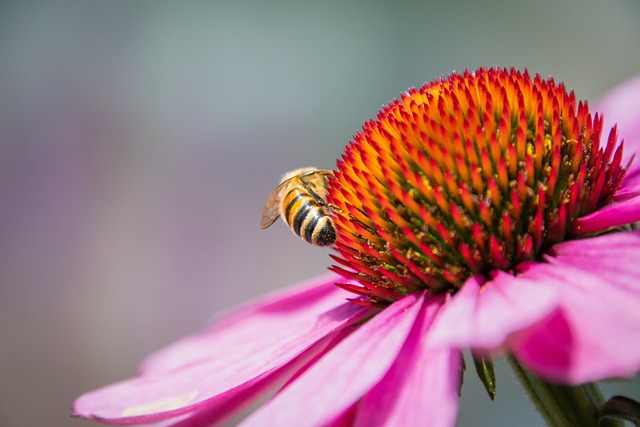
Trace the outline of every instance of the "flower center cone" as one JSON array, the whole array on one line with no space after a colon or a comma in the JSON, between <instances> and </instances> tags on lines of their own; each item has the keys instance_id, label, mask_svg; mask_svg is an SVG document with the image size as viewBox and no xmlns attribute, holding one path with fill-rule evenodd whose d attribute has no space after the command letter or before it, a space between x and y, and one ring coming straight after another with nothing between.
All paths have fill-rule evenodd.
<instances>
[{"instance_id":1,"label":"flower center cone","mask_svg":"<svg viewBox=\"0 0 640 427\"><path fill-rule=\"evenodd\" d=\"M625 173L622 164L622 144L618 145L616 128L611 129L605 142L601 144L602 116L590 114L587 102L580 101L560 83L511 69L481 69L425 84L422 88L408 91L380 111L377 120L369 120L346 148L331 182L328 195L338 233L334 271L358 283L339 285L359 295L355 302L385 305L415 291L427 289L432 293L456 292L468 277L496 270L510 271L520 262L540 259L542 253L553 244L579 236L582 232L574 224L575 220L610 202Z\"/></svg>"}]
</instances>

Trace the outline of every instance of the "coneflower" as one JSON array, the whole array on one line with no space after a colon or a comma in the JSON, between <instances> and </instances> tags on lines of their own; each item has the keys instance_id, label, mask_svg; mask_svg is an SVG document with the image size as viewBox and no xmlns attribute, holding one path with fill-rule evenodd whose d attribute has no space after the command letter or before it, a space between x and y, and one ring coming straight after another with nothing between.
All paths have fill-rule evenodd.
<instances>
[{"instance_id":1,"label":"coneflower","mask_svg":"<svg viewBox=\"0 0 640 427\"><path fill-rule=\"evenodd\" d=\"M555 81L507 69L481 69L443 78L407 92L380 111L377 119L367 122L346 149L329 184L327 201L337 232L333 271L338 274L324 277L244 306L201 333L185 338L146 359L139 376L80 396L73 406L75 415L108 423L128 425L157 422L161 425L194 426L219 424L276 388L275 395L242 422L250 426L455 426L463 367L462 350L470 350L481 378L492 398L496 391L491 360L507 354L520 380L549 426L593 425L607 417L640 418L637 402L619 397L606 404L594 381L632 376L640 370L640 234L632 225L640 219L640 170L624 152L615 127L606 130L601 116ZM640 146L640 134L627 133L626 151ZM640 97L623 91L618 97Z\"/></svg>"}]
</instances>

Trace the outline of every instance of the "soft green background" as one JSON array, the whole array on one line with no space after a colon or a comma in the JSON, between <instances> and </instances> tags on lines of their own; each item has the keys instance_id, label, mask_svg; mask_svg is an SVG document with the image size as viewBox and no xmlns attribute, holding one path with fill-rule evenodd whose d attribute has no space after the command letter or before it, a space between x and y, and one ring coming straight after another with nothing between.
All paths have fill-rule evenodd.
<instances>
[{"instance_id":1,"label":"soft green background","mask_svg":"<svg viewBox=\"0 0 640 427\"><path fill-rule=\"evenodd\" d=\"M618 82L640 72L640 2L633 0L466 1L169 2L21 1L0 3L0 426L83 426L89 423L68 418L70 404L77 394L131 375L144 355L206 324L211 315L250 298L324 272L330 261L325 250L301 243L280 223L263 232L257 224L264 200L283 172L309 164L330 169L350 138L377 109L407 88L455 71L485 65L517 66L562 80L582 98L593 99ZM497 401L491 404L471 374L466 377L458 425L534 425L541 423L504 366L500 365ZM628 387L639 398L638 388Z\"/></svg>"}]
</instances>

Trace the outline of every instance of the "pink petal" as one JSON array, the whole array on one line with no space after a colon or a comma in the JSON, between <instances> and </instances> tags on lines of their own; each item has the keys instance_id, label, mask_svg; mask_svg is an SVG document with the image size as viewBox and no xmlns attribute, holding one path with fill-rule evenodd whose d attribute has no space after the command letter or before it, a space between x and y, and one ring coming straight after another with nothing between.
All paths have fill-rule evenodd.
<instances>
[{"instance_id":1,"label":"pink petal","mask_svg":"<svg viewBox=\"0 0 640 427\"><path fill-rule=\"evenodd\" d=\"M187 339L161 353L156 359L152 359L146 375L118 383L83 395L75 402L74 409L76 415L119 424L149 422L172 418L182 414L213 406L229 411L242 399L255 396L256 390L261 392L282 378L292 374L325 347L336 332L370 315L371 311L351 303L341 303L349 294L325 283L324 288L320 284L286 295L281 299L271 298L265 303L256 303L256 310L249 307L204 334ZM181 353L189 363L182 363ZM292 304L298 298L300 306ZM200 344L205 350L198 350Z\"/></svg>"},{"instance_id":2,"label":"pink petal","mask_svg":"<svg viewBox=\"0 0 640 427\"><path fill-rule=\"evenodd\" d=\"M640 195L640 166L639 159L635 163L636 166L628 170L618 190L614 193L613 200L616 201L620 201L624 200Z\"/></svg>"},{"instance_id":3,"label":"pink petal","mask_svg":"<svg viewBox=\"0 0 640 427\"><path fill-rule=\"evenodd\" d=\"M327 424L325 427L353 427L355 423L357 414L357 410L360 402L356 402L344 412L335 419Z\"/></svg>"},{"instance_id":4,"label":"pink petal","mask_svg":"<svg viewBox=\"0 0 640 427\"><path fill-rule=\"evenodd\" d=\"M494 353L507 347L509 339L514 335L534 326L546 318L557 308L558 298L554 290L542 287L536 281L510 275L504 272L493 272L493 279L483 284L483 280L479 275L468 279L458 293L446 303L434 323L428 339L435 346L464 348L470 347L477 351L490 350Z\"/></svg>"},{"instance_id":5,"label":"pink petal","mask_svg":"<svg viewBox=\"0 0 640 427\"><path fill-rule=\"evenodd\" d=\"M420 311L423 299L422 295L412 294L386 308L335 347L307 371L246 420L242 425L253 426L318 426L328 424L344 413L382 378L391 366L407 337Z\"/></svg>"},{"instance_id":6,"label":"pink petal","mask_svg":"<svg viewBox=\"0 0 640 427\"><path fill-rule=\"evenodd\" d=\"M342 278L333 274L328 274L276 292L245 304L219 318L208 328L198 333L181 339L147 357L140 368L143 375L156 374L169 371L205 360L223 357L236 357L226 353L232 347L236 352L245 347L246 352L251 354L264 347L265 341L277 343L279 338L289 336L291 330L295 330L297 322L308 323L310 319L343 304L352 294L332 284Z\"/></svg>"},{"instance_id":7,"label":"pink petal","mask_svg":"<svg viewBox=\"0 0 640 427\"><path fill-rule=\"evenodd\" d=\"M273 389L272 383L276 382L281 383L277 378L286 378L288 383L292 382L303 372L315 363L322 356L356 329L357 324L343 329L334 337L329 339L327 344L318 351L319 343L282 369L261 381L256 382L246 393L238 393L238 397L225 400L224 405L208 405L203 410L183 416L165 421L158 425L154 424L153 427L207 427L218 424L228 419L230 415L237 413L254 401L253 397L258 396L266 389Z\"/></svg>"},{"instance_id":8,"label":"pink petal","mask_svg":"<svg viewBox=\"0 0 640 427\"><path fill-rule=\"evenodd\" d=\"M462 368L462 360L460 351L456 349L440 348L430 348L426 339L430 327L442 304L442 298L435 298L424 305L408 338L393 365L384 377L362 400L358 407L357 426L407 426L438 426L447 427L454 426L457 414Z\"/></svg>"},{"instance_id":9,"label":"pink petal","mask_svg":"<svg viewBox=\"0 0 640 427\"><path fill-rule=\"evenodd\" d=\"M584 259L598 259L598 266L605 266L609 269L615 269L621 267L618 272L621 274L626 270L627 266L620 266L619 256L615 254L619 252L637 259L640 254L637 250L640 242L640 231L631 231L629 232L617 232L590 238L574 240L560 243L552 247L548 252L550 256L546 259L550 262L555 262L559 260L565 263L577 263L577 265L586 265L581 261ZM633 289L638 289L637 285L633 283Z\"/></svg>"},{"instance_id":10,"label":"pink petal","mask_svg":"<svg viewBox=\"0 0 640 427\"><path fill-rule=\"evenodd\" d=\"M521 338L514 348L514 353L521 362L531 370L548 379L564 383L575 384L615 377L629 377L640 371L640 232L611 234L562 244L554 248L554 256L549 258L549 263L530 264L523 275L559 292L562 298L560 309L556 314Z\"/></svg>"},{"instance_id":11,"label":"pink petal","mask_svg":"<svg viewBox=\"0 0 640 427\"><path fill-rule=\"evenodd\" d=\"M625 200L612 203L594 212L575 221L574 226L574 231L579 235L587 234L598 231L602 231L612 227L622 226L640 221L640 197L633 197Z\"/></svg>"},{"instance_id":12,"label":"pink petal","mask_svg":"<svg viewBox=\"0 0 640 427\"><path fill-rule=\"evenodd\" d=\"M592 111L603 113L605 120L605 127L602 129L609 130L616 122L618 125L618 132L620 139L624 139L625 143L625 159L630 159L632 155L640 150L640 76L635 76L620 84L610 91L603 97L595 103L595 107Z\"/></svg>"}]
</instances>

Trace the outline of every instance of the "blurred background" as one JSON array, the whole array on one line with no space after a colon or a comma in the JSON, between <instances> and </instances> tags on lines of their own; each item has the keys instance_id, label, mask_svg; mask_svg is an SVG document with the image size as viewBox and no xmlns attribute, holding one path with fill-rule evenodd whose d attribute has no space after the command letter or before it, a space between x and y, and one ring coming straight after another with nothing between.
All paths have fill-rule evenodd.
<instances>
[{"instance_id":1,"label":"blurred background","mask_svg":"<svg viewBox=\"0 0 640 427\"><path fill-rule=\"evenodd\" d=\"M332 169L347 142L368 118L400 92L456 70L481 66L513 66L561 79L582 98L594 100L612 86L640 72L640 2L633 0L450 1L198 2L101 2L85 1L3 1L0 10L0 426L88 426L92 423L68 418L70 405L78 394L132 375L142 357L180 337L203 327L214 314L246 300L325 272L330 262L327 251L303 243L280 222L264 232L258 225L263 203L283 172L306 165ZM466 377L458 425L538 425L542 422L504 364L498 364L498 399L492 404L470 371ZM609 384L607 390L640 396L637 382Z\"/></svg>"}]
</instances>

